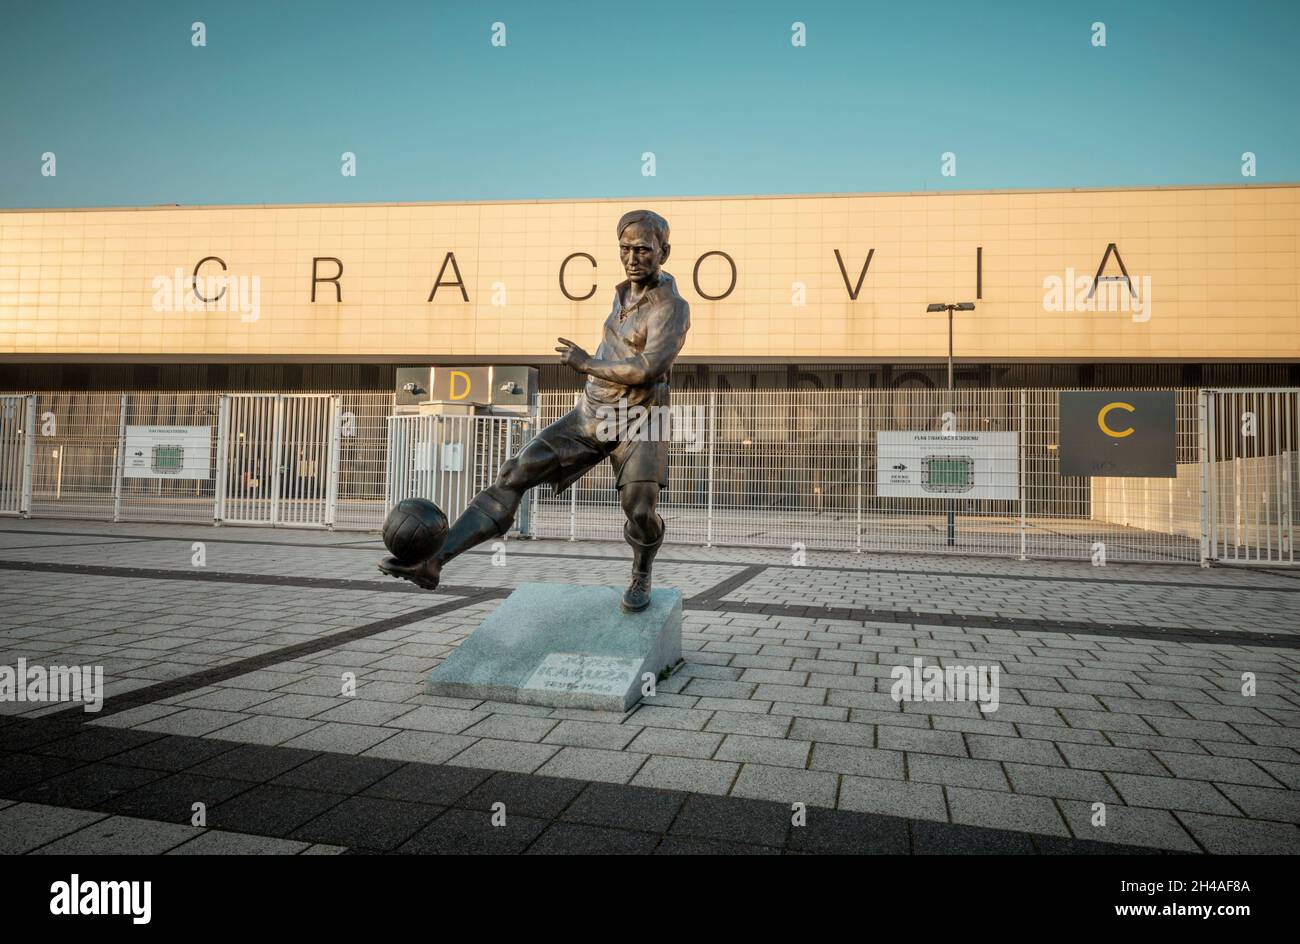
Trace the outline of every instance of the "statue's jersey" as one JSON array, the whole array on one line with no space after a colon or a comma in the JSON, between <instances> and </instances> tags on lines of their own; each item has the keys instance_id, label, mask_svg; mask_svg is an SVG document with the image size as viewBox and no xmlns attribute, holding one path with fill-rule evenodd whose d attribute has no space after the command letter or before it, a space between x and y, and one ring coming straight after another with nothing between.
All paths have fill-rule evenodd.
<instances>
[{"instance_id":1,"label":"statue's jersey","mask_svg":"<svg viewBox=\"0 0 1300 944\"><path fill-rule=\"evenodd\" d=\"M606 377L588 376L584 394L589 405L616 404L624 398L628 407L642 405L667 405L669 397L669 374L676 357L682 348L690 325L689 305L677 292L675 278L661 270L657 285L646 290L640 299L629 306L625 303L630 280L617 286L612 310L604 325L603 337L594 357L604 362Z\"/></svg>"}]
</instances>

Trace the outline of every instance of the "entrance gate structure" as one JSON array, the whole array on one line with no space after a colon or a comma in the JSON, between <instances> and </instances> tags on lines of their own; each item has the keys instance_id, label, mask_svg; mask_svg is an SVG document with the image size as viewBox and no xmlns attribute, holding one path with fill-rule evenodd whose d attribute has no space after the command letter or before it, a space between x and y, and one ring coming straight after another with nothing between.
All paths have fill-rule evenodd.
<instances>
[{"instance_id":1,"label":"entrance gate structure","mask_svg":"<svg viewBox=\"0 0 1300 944\"><path fill-rule=\"evenodd\" d=\"M219 412L218 465L214 519L222 523L319 528L333 528L337 498L341 397L327 394L233 394L221 397Z\"/></svg>"}]
</instances>

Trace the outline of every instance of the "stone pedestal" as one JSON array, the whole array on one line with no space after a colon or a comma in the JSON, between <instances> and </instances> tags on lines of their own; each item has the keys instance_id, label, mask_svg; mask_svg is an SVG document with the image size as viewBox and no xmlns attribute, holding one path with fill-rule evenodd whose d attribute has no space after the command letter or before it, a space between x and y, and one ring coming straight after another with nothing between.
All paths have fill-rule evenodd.
<instances>
[{"instance_id":1,"label":"stone pedestal","mask_svg":"<svg viewBox=\"0 0 1300 944\"><path fill-rule=\"evenodd\" d=\"M430 674L426 691L432 695L593 710L627 711L640 699L645 672L658 676L671 669L681 660L681 593L673 589L653 589L649 608L639 613L625 613L620 609L621 587L529 583L521 585Z\"/></svg>"}]
</instances>

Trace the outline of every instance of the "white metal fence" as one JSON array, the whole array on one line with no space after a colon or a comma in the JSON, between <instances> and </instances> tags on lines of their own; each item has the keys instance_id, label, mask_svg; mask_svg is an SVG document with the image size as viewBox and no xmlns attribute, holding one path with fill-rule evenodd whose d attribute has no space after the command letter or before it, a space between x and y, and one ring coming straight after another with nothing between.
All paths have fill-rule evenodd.
<instances>
[{"instance_id":1,"label":"white metal fence","mask_svg":"<svg viewBox=\"0 0 1300 944\"><path fill-rule=\"evenodd\" d=\"M44 517L167 522L253 524L378 529L385 515L386 431L393 395L368 391L302 395L135 391L131 392L57 392L5 397L0 438L0 505L7 509L11 493L27 494L26 504L12 512ZM23 463L5 462L16 449L25 452ZM26 416L16 431L9 417Z\"/></svg>"},{"instance_id":2,"label":"white metal fence","mask_svg":"<svg viewBox=\"0 0 1300 944\"><path fill-rule=\"evenodd\" d=\"M863 390L686 393L673 396L673 407L703 418L702 440L671 443L671 478L660 505L671 540L708 544L740 544L793 548L1002 555L1020 557L1091 559L1100 551L1110 560L1169 562L1201 560L1199 537L1160 526L1148 528L1108 518L1105 503L1095 507L1088 478L1059 474L1059 391L1039 389ZM971 468L965 494L989 496L962 498L960 487L881 488L882 473L893 464L924 469L936 459L931 448L898 446L907 433L946 431L961 439L1009 444L1014 466ZM587 476L568 496L539 496L532 528L539 536L619 540L622 522L610 470L606 466ZM1198 462L1197 390L1177 390L1177 446L1179 462ZM571 406L571 394L543 394L540 426L553 421ZM1172 498L1182 514L1199 517L1200 495Z\"/></svg>"},{"instance_id":3,"label":"white metal fence","mask_svg":"<svg viewBox=\"0 0 1300 944\"><path fill-rule=\"evenodd\" d=\"M494 416L405 415L390 417L388 428L389 475L386 500L389 507L408 497L423 497L434 501L452 521L461 513L477 493L494 482L502 464L517 453L531 436L531 420L522 417ZM531 500L526 500L516 518L514 532L529 533Z\"/></svg>"},{"instance_id":4,"label":"white metal fence","mask_svg":"<svg viewBox=\"0 0 1300 944\"><path fill-rule=\"evenodd\" d=\"M691 392L675 394L670 484L661 501L669 542L861 551L926 552L1119 561L1291 563L1297 490L1297 389L1176 391L1176 478L1083 478L1059 474L1059 391L1046 389L870 390ZM534 432L572 407L572 393L543 393L536 417L393 417L391 394L352 391L330 394L222 394L214 392L67 392L4 396L0 405L0 514L149 521L253 523L377 530L392 503L411 494L432 497L453 518ZM623 520L609 464L601 464L561 497L538 488L521 511L516 529L536 537L621 540ZM937 435L946 432L971 445L962 456Z\"/></svg>"},{"instance_id":5,"label":"white metal fence","mask_svg":"<svg viewBox=\"0 0 1300 944\"><path fill-rule=\"evenodd\" d=\"M1203 508L1202 512L1204 555L1210 559L1242 563L1294 563L1294 510L1300 502L1300 468L1297 461L1297 393L1294 389L1268 388L1251 390L1203 390L1201 407L1205 417Z\"/></svg>"}]
</instances>

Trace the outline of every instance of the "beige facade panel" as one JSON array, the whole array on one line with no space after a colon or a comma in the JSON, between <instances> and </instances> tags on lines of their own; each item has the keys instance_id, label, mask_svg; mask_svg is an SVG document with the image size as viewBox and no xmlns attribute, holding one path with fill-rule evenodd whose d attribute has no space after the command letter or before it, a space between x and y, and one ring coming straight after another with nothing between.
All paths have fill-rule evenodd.
<instances>
[{"instance_id":1,"label":"beige facade panel","mask_svg":"<svg viewBox=\"0 0 1300 944\"><path fill-rule=\"evenodd\" d=\"M406 205L175 208L0 212L0 357L38 355L258 357L551 358L559 334L594 349L620 273L614 226L621 213L643 205L664 215L672 225L672 256L667 266L691 305L693 326L683 359L933 358L947 354L946 317L924 312L928 302L976 301L976 312L956 315L956 351L962 359L1300 359L1300 185L1215 188L671 199ZM1078 310L1110 245L1104 275L1131 281L1101 281L1092 296L1096 310ZM193 295L192 274L203 259L199 292L218 301L203 306Z\"/></svg>"}]
</instances>

